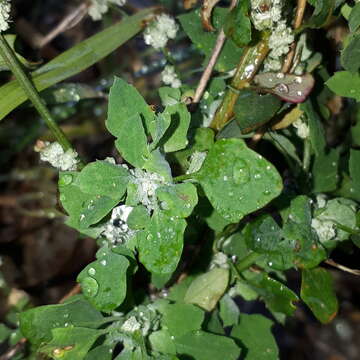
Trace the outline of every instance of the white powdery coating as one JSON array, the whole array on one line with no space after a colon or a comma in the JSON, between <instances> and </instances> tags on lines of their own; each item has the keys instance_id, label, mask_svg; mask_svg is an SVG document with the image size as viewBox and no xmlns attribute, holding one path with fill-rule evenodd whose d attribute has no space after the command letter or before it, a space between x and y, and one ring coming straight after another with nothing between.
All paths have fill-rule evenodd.
<instances>
[{"instance_id":1,"label":"white powdery coating","mask_svg":"<svg viewBox=\"0 0 360 360\"><path fill-rule=\"evenodd\" d=\"M129 215L133 209L133 207L125 205L120 205L112 210L111 220L106 224L105 223L105 228L103 232L102 231L102 236L106 237L108 241L114 244L123 243L132 237L135 233L135 231L130 229L127 223L127 220Z\"/></svg>"},{"instance_id":2,"label":"white powdery coating","mask_svg":"<svg viewBox=\"0 0 360 360\"><path fill-rule=\"evenodd\" d=\"M146 44L158 49L165 47L166 44L169 39L174 39L176 36L178 30L178 26L173 18L165 14L161 14L155 18L155 21L150 24L144 31L144 40Z\"/></svg>"},{"instance_id":3,"label":"white powdery coating","mask_svg":"<svg viewBox=\"0 0 360 360\"><path fill-rule=\"evenodd\" d=\"M316 200L318 208L324 208L326 206L327 202L327 196L324 194L319 194L316 196Z\"/></svg>"},{"instance_id":4,"label":"white powdery coating","mask_svg":"<svg viewBox=\"0 0 360 360\"><path fill-rule=\"evenodd\" d=\"M281 70L282 66L282 64L279 58L275 59L268 57L264 62L264 72L277 72Z\"/></svg>"},{"instance_id":5,"label":"white powdery coating","mask_svg":"<svg viewBox=\"0 0 360 360\"><path fill-rule=\"evenodd\" d=\"M132 181L137 185L137 198L138 202L142 204L149 210L153 210L156 201L155 192L158 187L166 183L164 178L158 174L154 173L147 172L137 168L130 170L130 172L134 177Z\"/></svg>"},{"instance_id":6,"label":"white powdery coating","mask_svg":"<svg viewBox=\"0 0 360 360\"><path fill-rule=\"evenodd\" d=\"M221 252L217 252L213 257L210 265L210 269L215 268L213 267L218 267L222 268L227 269L229 268L228 259L227 255Z\"/></svg>"},{"instance_id":7,"label":"white powdery coating","mask_svg":"<svg viewBox=\"0 0 360 360\"><path fill-rule=\"evenodd\" d=\"M91 4L88 10L89 15L94 21L101 20L102 16L107 12L109 8L109 4L112 3L119 6L123 6L126 2L126 0L91 0Z\"/></svg>"},{"instance_id":8,"label":"white powdery coating","mask_svg":"<svg viewBox=\"0 0 360 360\"><path fill-rule=\"evenodd\" d=\"M181 87L182 84L175 70L174 66L168 65L164 68L164 69L161 74L162 80L164 84L169 85L173 88L177 88Z\"/></svg>"},{"instance_id":9,"label":"white powdery coating","mask_svg":"<svg viewBox=\"0 0 360 360\"><path fill-rule=\"evenodd\" d=\"M312 219L311 225L312 227L316 232L318 236L320 241L327 241L333 239L336 235L336 231L334 227L334 223L331 221L322 221L315 218L316 219Z\"/></svg>"},{"instance_id":10,"label":"white powdery coating","mask_svg":"<svg viewBox=\"0 0 360 360\"><path fill-rule=\"evenodd\" d=\"M138 330L140 330L141 326L141 325L137 320L135 316L131 316L130 318L125 321L121 327L121 330L124 332L132 333Z\"/></svg>"},{"instance_id":11,"label":"white powdery coating","mask_svg":"<svg viewBox=\"0 0 360 360\"><path fill-rule=\"evenodd\" d=\"M305 139L309 137L310 131L308 126L301 118L291 124L297 129L297 134L300 138Z\"/></svg>"},{"instance_id":12,"label":"white powdery coating","mask_svg":"<svg viewBox=\"0 0 360 360\"><path fill-rule=\"evenodd\" d=\"M40 150L40 160L48 162L53 166L63 171L72 171L77 170L77 166L79 162L78 155L76 151L68 149L65 153L61 145L57 142L49 143L51 142L45 142L45 147Z\"/></svg>"},{"instance_id":13,"label":"white powdery coating","mask_svg":"<svg viewBox=\"0 0 360 360\"><path fill-rule=\"evenodd\" d=\"M270 29L274 23L281 20L281 14L282 10L283 2L282 0L251 0L251 15L252 21L256 29L261 31L262 30Z\"/></svg>"},{"instance_id":14,"label":"white powdery coating","mask_svg":"<svg viewBox=\"0 0 360 360\"><path fill-rule=\"evenodd\" d=\"M10 13L11 9L10 0L0 0L0 33L9 29L9 23Z\"/></svg>"},{"instance_id":15,"label":"white powdery coating","mask_svg":"<svg viewBox=\"0 0 360 360\"><path fill-rule=\"evenodd\" d=\"M292 29L286 26L286 22L283 20L278 22L276 26L273 30L270 36L269 41L269 47L271 51L269 56L273 58L277 58L288 53L290 44L294 42L294 35Z\"/></svg>"},{"instance_id":16,"label":"white powdery coating","mask_svg":"<svg viewBox=\"0 0 360 360\"><path fill-rule=\"evenodd\" d=\"M207 152L203 152L195 151L191 156L190 160L190 164L188 169L186 172L186 174L190 174L199 171L207 155Z\"/></svg>"}]
</instances>

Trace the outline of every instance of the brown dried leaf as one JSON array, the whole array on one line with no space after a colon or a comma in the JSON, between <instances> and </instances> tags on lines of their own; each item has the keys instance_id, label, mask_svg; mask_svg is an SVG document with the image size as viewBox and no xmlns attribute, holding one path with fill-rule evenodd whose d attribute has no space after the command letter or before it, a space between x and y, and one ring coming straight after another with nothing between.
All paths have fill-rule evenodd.
<instances>
[{"instance_id":1,"label":"brown dried leaf","mask_svg":"<svg viewBox=\"0 0 360 360\"><path fill-rule=\"evenodd\" d=\"M216 29L212 26L211 19L212 10L220 0L204 0L203 5L201 9L201 17L203 28L208 31L215 31Z\"/></svg>"},{"instance_id":2,"label":"brown dried leaf","mask_svg":"<svg viewBox=\"0 0 360 360\"><path fill-rule=\"evenodd\" d=\"M197 4L198 0L183 0L183 3L184 9L188 10L192 8Z\"/></svg>"}]
</instances>

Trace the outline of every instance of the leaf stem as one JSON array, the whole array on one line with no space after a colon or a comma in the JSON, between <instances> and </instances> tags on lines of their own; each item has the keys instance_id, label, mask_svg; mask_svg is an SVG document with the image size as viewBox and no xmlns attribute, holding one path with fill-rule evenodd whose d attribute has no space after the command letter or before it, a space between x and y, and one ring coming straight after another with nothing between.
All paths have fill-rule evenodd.
<instances>
[{"instance_id":1,"label":"leaf stem","mask_svg":"<svg viewBox=\"0 0 360 360\"><path fill-rule=\"evenodd\" d=\"M303 170L306 172L308 172L310 168L311 154L311 144L309 140L305 138L304 142L304 146L303 161Z\"/></svg>"},{"instance_id":2,"label":"leaf stem","mask_svg":"<svg viewBox=\"0 0 360 360\"><path fill-rule=\"evenodd\" d=\"M256 74L269 51L268 43L269 33L264 33L262 39L255 45L250 47L246 47L236 70L235 74L220 106L216 113L214 118L209 127L215 130L218 131L233 117L233 109L239 95L238 91L234 91L233 89L240 90L248 87L251 81Z\"/></svg>"},{"instance_id":3,"label":"leaf stem","mask_svg":"<svg viewBox=\"0 0 360 360\"><path fill-rule=\"evenodd\" d=\"M237 261L234 265L235 269L240 273L245 270L249 268L250 266L254 264L254 263L258 258L262 256L263 255L255 252L250 252L249 254L240 260Z\"/></svg>"},{"instance_id":4,"label":"leaf stem","mask_svg":"<svg viewBox=\"0 0 360 360\"><path fill-rule=\"evenodd\" d=\"M194 179L194 173L190 174L185 174L174 177L173 179L175 182L179 182L185 180Z\"/></svg>"},{"instance_id":5,"label":"leaf stem","mask_svg":"<svg viewBox=\"0 0 360 360\"><path fill-rule=\"evenodd\" d=\"M3 59L14 75L21 86L23 90L45 122L48 127L56 139L58 141L65 151L73 147L72 146L61 129L56 123L52 117L49 111L43 102L38 92L35 87L31 81L25 73L20 63L15 55L13 51L2 34L0 34L0 54Z\"/></svg>"}]
</instances>

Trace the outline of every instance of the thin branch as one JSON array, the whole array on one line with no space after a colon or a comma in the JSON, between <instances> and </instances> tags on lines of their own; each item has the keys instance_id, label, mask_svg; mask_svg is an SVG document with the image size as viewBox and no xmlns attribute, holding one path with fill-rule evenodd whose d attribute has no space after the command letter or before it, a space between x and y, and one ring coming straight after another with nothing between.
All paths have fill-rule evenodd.
<instances>
[{"instance_id":1,"label":"thin branch","mask_svg":"<svg viewBox=\"0 0 360 360\"><path fill-rule=\"evenodd\" d=\"M298 0L296 12L294 22L294 30L295 30L299 29L302 23L302 22L306 8L307 0ZM283 73L287 73L291 68L292 63L295 55L296 49L296 42L294 42L290 45L290 49L285 59L283 64L282 71Z\"/></svg>"},{"instance_id":2,"label":"thin branch","mask_svg":"<svg viewBox=\"0 0 360 360\"><path fill-rule=\"evenodd\" d=\"M360 276L360 270L356 269L352 269L345 266L337 263L331 259L329 259L325 261L325 263L336 268L345 272L347 272L357 276Z\"/></svg>"},{"instance_id":3,"label":"thin branch","mask_svg":"<svg viewBox=\"0 0 360 360\"><path fill-rule=\"evenodd\" d=\"M22 338L11 348L4 354L1 357L0 355L0 360L9 360L13 359L14 356L21 351L27 341L27 339L26 338Z\"/></svg>"},{"instance_id":4,"label":"thin branch","mask_svg":"<svg viewBox=\"0 0 360 360\"><path fill-rule=\"evenodd\" d=\"M72 296L77 294L81 292L81 288L80 284L76 284L71 290L60 299L58 303L63 303L69 298Z\"/></svg>"},{"instance_id":5,"label":"thin branch","mask_svg":"<svg viewBox=\"0 0 360 360\"><path fill-rule=\"evenodd\" d=\"M196 90L195 93L194 98L192 102L196 104L200 101L205 90L212 73L215 65L220 54L226 39L226 37L223 29L221 29L219 33L214 47L210 58L205 70L202 75ZM236 6L237 0L232 0L229 9L230 11Z\"/></svg>"}]
</instances>

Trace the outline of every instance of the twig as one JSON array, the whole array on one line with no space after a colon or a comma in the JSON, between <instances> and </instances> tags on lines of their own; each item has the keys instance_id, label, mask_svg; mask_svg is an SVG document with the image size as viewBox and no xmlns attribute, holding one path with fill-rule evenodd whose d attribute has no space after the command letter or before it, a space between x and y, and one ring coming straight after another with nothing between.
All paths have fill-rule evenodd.
<instances>
[{"instance_id":1,"label":"twig","mask_svg":"<svg viewBox=\"0 0 360 360\"><path fill-rule=\"evenodd\" d=\"M347 272L357 276L360 276L360 270L356 269L352 269L345 266L337 263L331 259L329 259L325 261L325 263L336 268L345 272Z\"/></svg>"},{"instance_id":2,"label":"twig","mask_svg":"<svg viewBox=\"0 0 360 360\"><path fill-rule=\"evenodd\" d=\"M51 31L36 44L39 49L43 47L50 42L60 34L65 31L77 25L83 18L86 15L89 5L87 2L81 4L76 8L64 17L60 23Z\"/></svg>"},{"instance_id":3,"label":"twig","mask_svg":"<svg viewBox=\"0 0 360 360\"><path fill-rule=\"evenodd\" d=\"M221 29L219 33L214 47L210 58L205 70L202 75L198 85L192 102L196 104L199 102L205 90L212 73L215 65L220 54L226 39L226 37L223 29ZM237 0L232 0L229 10L231 10L236 6Z\"/></svg>"},{"instance_id":4,"label":"twig","mask_svg":"<svg viewBox=\"0 0 360 360\"><path fill-rule=\"evenodd\" d=\"M59 301L60 304L65 302L66 300L72 296L77 294L81 292L81 288L80 284L76 284L69 292L62 297Z\"/></svg>"},{"instance_id":5,"label":"twig","mask_svg":"<svg viewBox=\"0 0 360 360\"><path fill-rule=\"evenodd\" d=\"M294 23L294 30L300 29L306 8L307 0L298 0L297 6ZM283 64L282 71L283 73L287 73L290 69L295 55L296 47L296 42L294 42L290 45L290 49L285 59Z\"/></svg>"}]
</instances>

